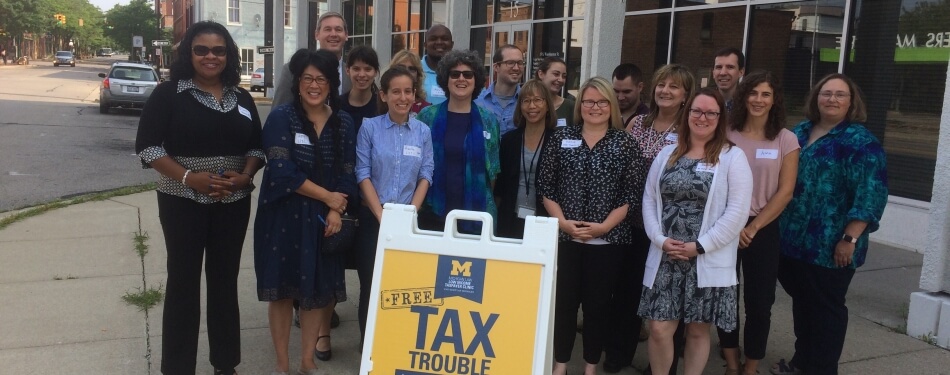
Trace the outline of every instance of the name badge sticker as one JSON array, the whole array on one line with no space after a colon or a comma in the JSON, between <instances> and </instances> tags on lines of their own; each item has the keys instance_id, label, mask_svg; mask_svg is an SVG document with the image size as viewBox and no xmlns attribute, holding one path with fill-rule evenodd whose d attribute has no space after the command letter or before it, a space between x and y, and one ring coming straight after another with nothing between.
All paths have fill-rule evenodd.
<instances>
[{"instance_id":1,"label":"name badge sticker","mask_svg":"<svg viewBox=\"0 0 950 375\"><path fill-rule=\"evenodd\" d=\"M247 119L252 120L251 114L250 111L242 106L238 105L238 109L239 113L246 117Z\"/></svg>"},{"instance_id":2,"label":"name badge sticker","mask_svg":"<svg viewBox=\"0 0 950 375\"><path fill-rule=\"evenodd\" d=\"M756 149L756 159L774 159L772 160L778 159L779 153L779 149Z\"/></svg>"},{"instance_id":3,"label":"name badge sticker","mask_svg":"<svg viewBox=\"0 0 950 375\"><path fill-rule=\"evenodd\" d=\"M698 172L702 172L713 173L717 170L717 165L712 165L702 162L698 162L695 171Z\"/></svg>"},{"instance_id":4,"label":"name badge sticker","mask_svg":"<svg viewBox=\"0 0 950 375\"><path fill-rule=\"evenodd\" d=\"M485 139L490 140L491 138L491 133L488 131L483 130L483 135Z\"/></svg>"},{"instance_id":5,"label":"name badge sticker","mask_svg":"<svg viewBox=\"0 0 950 375\"><path fill-rule=\"evenodd\" d=\"M579 140L565 139L566 140L562 140L561 147L564 148L576 148L581 146L582 142L583 141Z\"/></svg>"},{"instance_id":6,"label":"name badge sticker","mask_svg":"<svg viewBox=\"0 0 950 375\"><path fill-rule=\"evenodd\" d=\"M431 96L436 97L445 97L445 93L443 89L441 87L437 86L433 86L431 92Z\"/></svg>"},{"instance_id":7,"label":"name badge sticker","mask_svg":"<svg viewBox=\"0 0 950 375\"><path fill-rule=\"evenodd\" d=\"M300 133L296 133L295 136L295 144L306 145L312 145L312 144L308 136L304 134Z\"/></svg>"},{"instance_id":8,"label":"name badge sticker","mask_svg":"<svg viewBox=\"0 0 950 375\"><path fill-rule=\"evenodd\" d=\"M403 155L405 156L420 157L421 159L422 154L422 150L420 147L408 145L404 145Z\"/></svg>"},{"instance_id":9,"label":"name badge sticker","mask_svg":"<svg viewBox=\"0 0 950 375\"><path fill-rule=\"evenodd\" d=\"M677 142L678 140L678 135L675 133L668 133L665 137L666 140L670 142Z\"/></svg>"},{"instance_id":10,"label":"name badge sticker","mask_svg":"<svg viewBox=\"0 0 950 375\"><path fill-rule=\"evenodd\" d=\"M517 214L520 219L525 219L527 216L535 214L535 210L528 207L519 206Z\"/></svg>"},{"instance_id":11,"label":"name badge sticker","mask_svg":"<svg viewBox=\"0 0 950 375\"><path fill-rule=\"evenodd\" d=\"M557 120L557 124L556 127L563 127L567 126L567 123L565 118L560 118Z\"/></svg>"}]
</instances>

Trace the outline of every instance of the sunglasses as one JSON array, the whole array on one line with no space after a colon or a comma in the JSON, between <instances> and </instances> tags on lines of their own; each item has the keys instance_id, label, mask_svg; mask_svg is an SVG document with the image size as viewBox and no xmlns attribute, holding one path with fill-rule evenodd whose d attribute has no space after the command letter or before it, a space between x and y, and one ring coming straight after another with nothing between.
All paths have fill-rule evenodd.
<instances>
[{"instance_id":1,"label":"sunglasses","mask_svg":"<svg viewBox=\"0 0 950 375\"><path fill-rule=\"evenodd\" d=\"M465 79L473 79L475 74L474 71L467 71L451 70L449 73L449 77L453 79L458 79L463 76L464 76Z\"/></svg>"},{"instance_id":2,"label":"sunglasses","mask_svg":"<svg viewBox=\"0 0 950 375\"><path fill-rule=\"evenodd\" d=\"M207 46L198 45L193 47L192 50L193 54L200 57L208 55L208 53L212 53L216 56L223 57L227 55L227 48L224 46L207 47Z\"/></svg>"}]
</instances>

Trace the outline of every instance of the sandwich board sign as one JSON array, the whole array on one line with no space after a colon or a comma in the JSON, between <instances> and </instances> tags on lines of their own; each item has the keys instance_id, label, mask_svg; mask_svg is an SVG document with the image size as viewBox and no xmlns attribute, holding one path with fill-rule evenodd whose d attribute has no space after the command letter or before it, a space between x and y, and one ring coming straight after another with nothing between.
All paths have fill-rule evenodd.
<instances>
[{"instance_id":1,"label":"sandwich board sign","mask_svg":"<svg viewBox=\"0 0 950 375\"><path fill-rule=\"evenodd\" d=\"M491 234L492 217L484 212L453 210L447 215L445 232L420 230L417 225L415 206L386 204L381 220L368 318L360 371L360 375L546 375L551 373L554 294L558 226L555 218L527 216L524 240L497 238ZM458 231L457 220L483 221L481 235L462 234Z\"/></svg>"}]
</instances>

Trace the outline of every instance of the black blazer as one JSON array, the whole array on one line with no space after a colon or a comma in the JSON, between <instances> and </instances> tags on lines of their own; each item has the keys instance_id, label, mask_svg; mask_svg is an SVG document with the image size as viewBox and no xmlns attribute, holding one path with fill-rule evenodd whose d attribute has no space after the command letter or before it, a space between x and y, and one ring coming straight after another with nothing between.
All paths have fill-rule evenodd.
<instances>
[{"instance_id":1,"label":"black blazer","mask_svg":"<svg viewBox=\"0 0 950 375\"><path fill-rule=\"evenodd\" d=\"M523 238L524 222L517 217L516 209L519 184L519 179L524 178L521 172L522 163L521 159L524 129L519 127L502 136L499 147L500 171L495 183L494 193L498 209L497 235L506 237ZM536 194L537 199L535 216L549 216L542 204L542 198L540 194ZM540 166L544 157L543 148L538 148L537 165ZM554 130L545 130L544 142L549 141L553 137ZM537 186L538 171L536 169L533 183Z\"/></svg>"}]
</instances>

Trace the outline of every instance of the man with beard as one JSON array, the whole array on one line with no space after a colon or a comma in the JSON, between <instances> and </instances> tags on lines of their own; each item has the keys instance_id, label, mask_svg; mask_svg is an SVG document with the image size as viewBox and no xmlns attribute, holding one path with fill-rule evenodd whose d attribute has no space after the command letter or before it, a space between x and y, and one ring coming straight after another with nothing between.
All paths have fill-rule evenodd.
<instances>
[{"instance_id":1,"label":"man with beard","mask_svg":"<svg viewBox=\"0 0 950 375\"><path fill-rule=\"evenodd\" d=\"M338 72L341 83L338 95L350 90L351 83L349 78L344 72L343 51L345 44L348 39L347 26L346 22L341 14L337 12L326 12L319 17L314 34L315 39L318 43L318 48L329 51L336 55L339 61L339 67ZM284 64L275 84L274 95L272 103L273 107L293 101L293 96L288 87L293 86L292 77L288 64Z\"/></svg>"},{"instance_id":2,"label":"man with beard","mask_svg":"<svg viewBox=\"0 0 950 375\"><path fill-rule=\"evenodd\" d=\"M617 66L612 74L612 83L615 94L616 94L624 128L626 128L629 122L636 116L649 114L649 107L641 101L641 95L644 85L642 77L642 72L636 65L629 63L625 63Z\"/></svg>"},{"instance_id":3,"label":"man with beard","mask_svg":"<svg viewBox=\"0 0 950 375\"><path fill-rule=\"evenodd\" d=\"M726 111L731 112L733 105L733 96L736 90L738 84L744 74L745 58L742 51L734 47L727 47L716 52L712 75L716 85L726 101Z\"/></svg>"},{"instance_id":4,"label":"man with beard","mask_svg":"<svg viewBox=\"0 0 950 375\"><path fill-rule=\"evenodd\" d=\"M439 24L435 24L426 32L425 47L426 53L422 60L422 65L425 76L423 88L426 94L426 100L433 105L440 104L446 100L446 94L442 88L437 84L437 67L439 62L445 54L453 49L454 43L451 31L445 25Z\"/></svg>"},{"instance_id":5,"label":"man with beard","mask_svg":"<svg viewBox=\"0 0 950 375\"><path fill-rule=\"evenodd\" d=\"M493 64L495 72L495 79L486 90L482 91L475 103L493 113L499 121L501 135L515 129L513 119L521 81L525 70L524 52L517 46L509 44L497 48L493 56Z\"/></svg>"}]
</instances>

